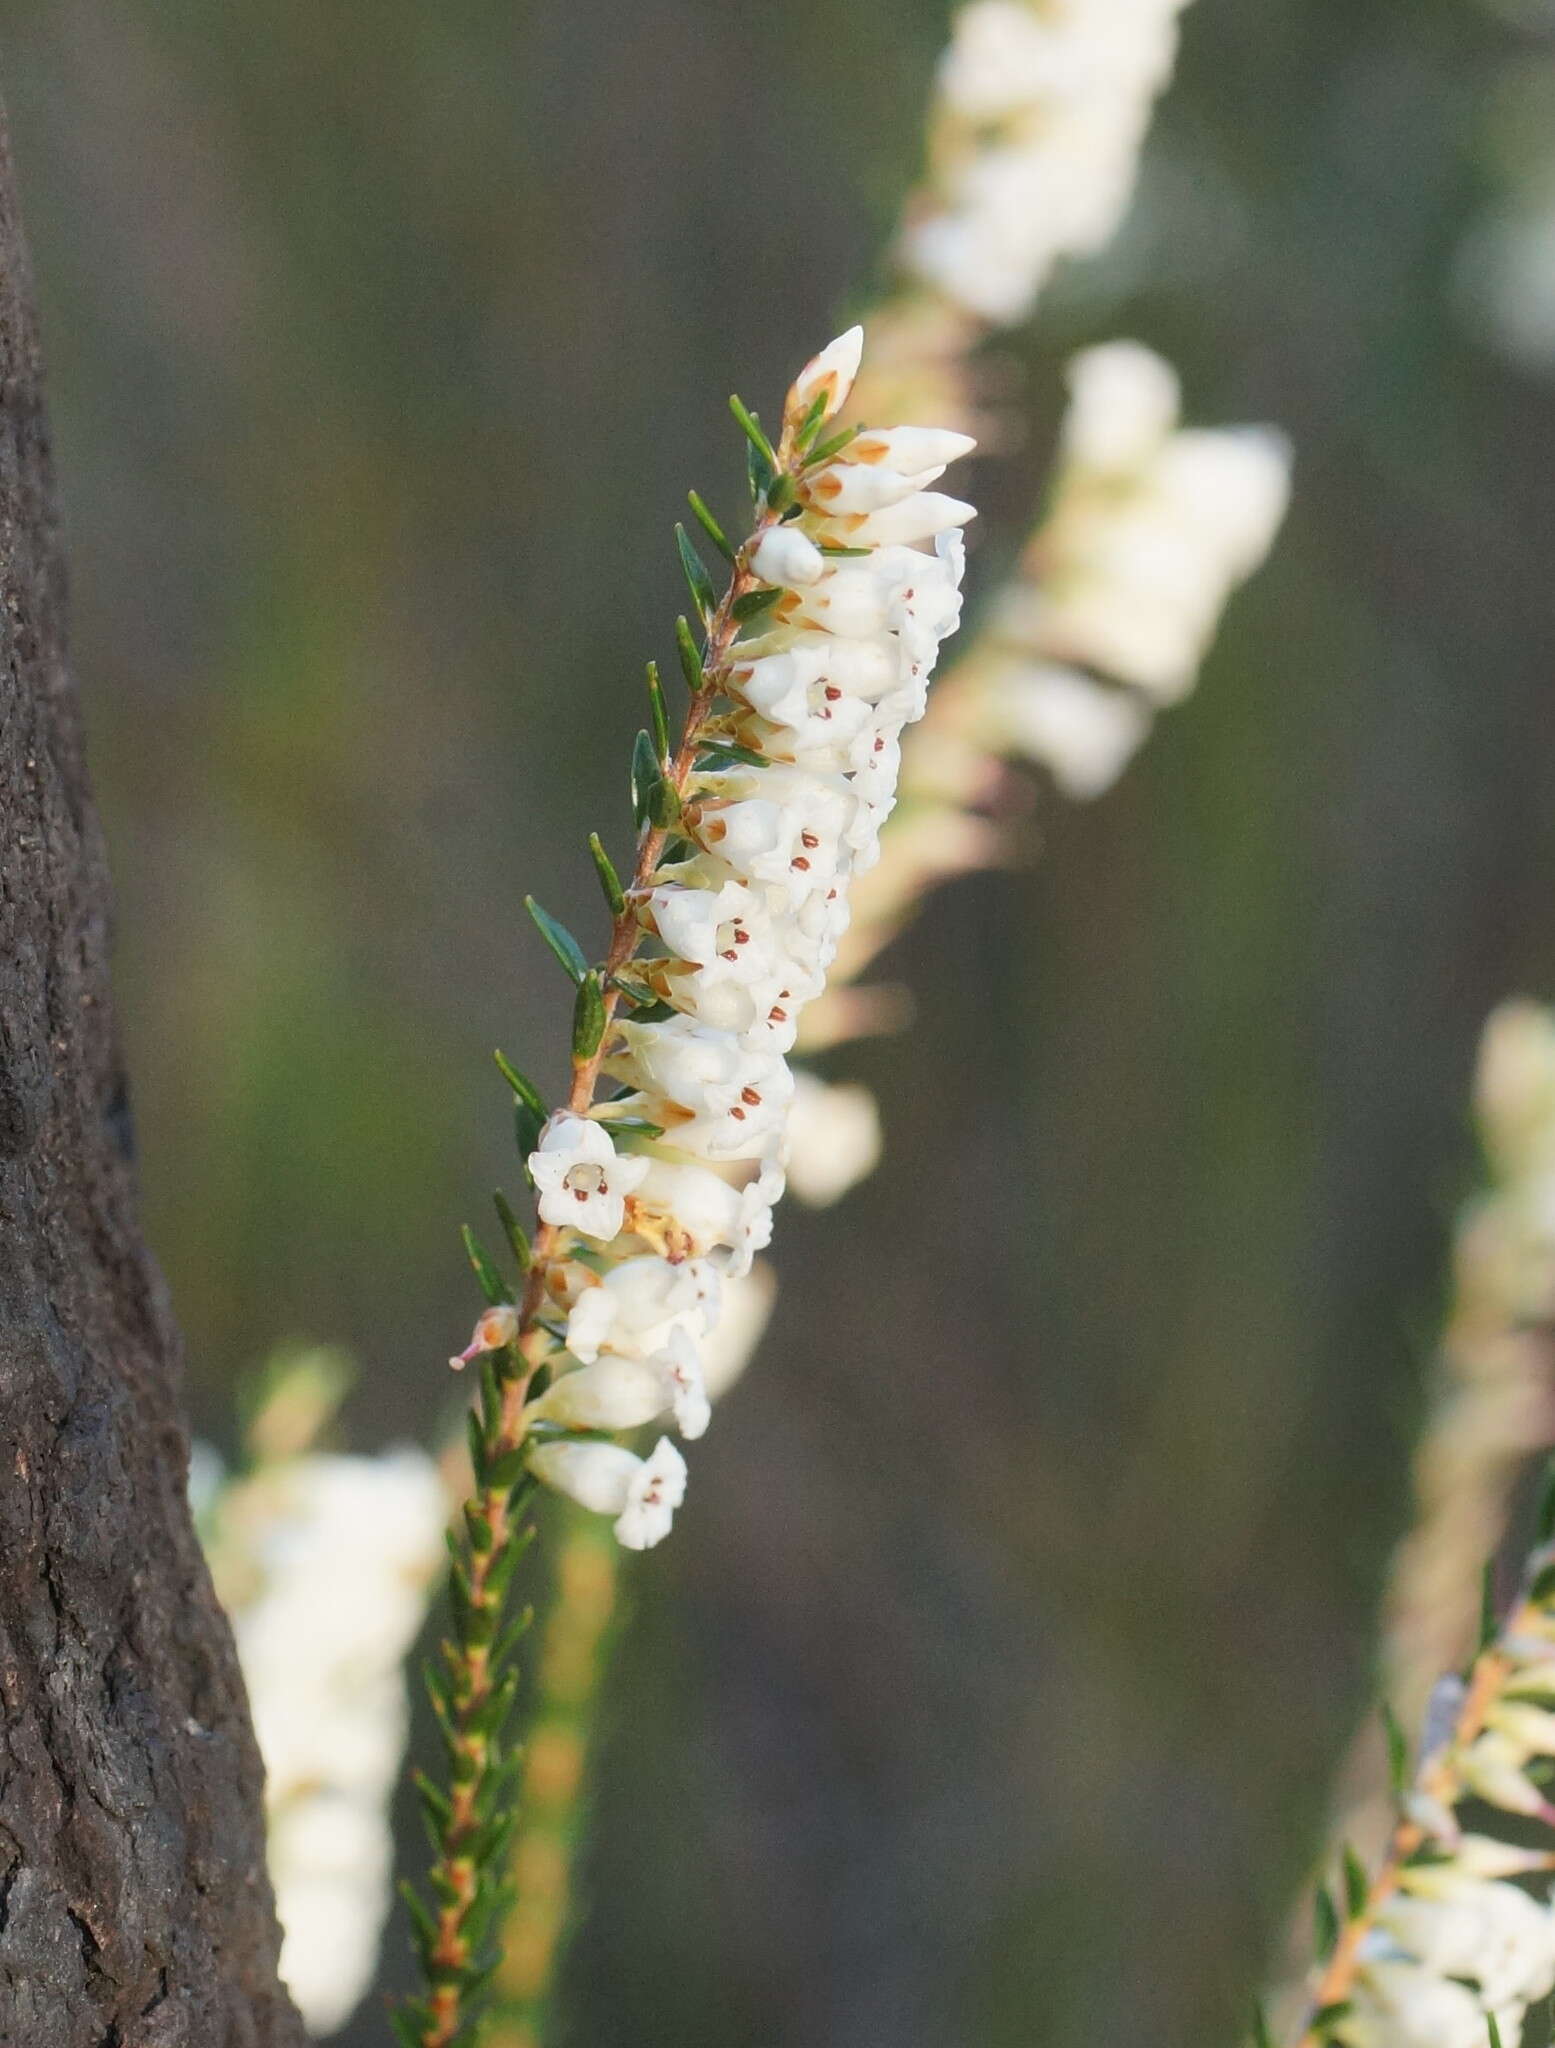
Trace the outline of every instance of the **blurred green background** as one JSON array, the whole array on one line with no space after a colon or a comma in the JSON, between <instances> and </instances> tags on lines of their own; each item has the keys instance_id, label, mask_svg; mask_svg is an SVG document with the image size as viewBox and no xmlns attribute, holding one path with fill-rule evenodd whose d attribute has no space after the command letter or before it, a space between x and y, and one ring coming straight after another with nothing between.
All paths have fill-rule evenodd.
<instances>
[{"instance_id":1,"label":"blurred green background","mask_svg":"<svg viewBox=\"0 0 1555 2048\"><path fill-rule=\"evenodd\" d=\"M1174 357L1200 420L1274 419L1299 446L1296 508L1274 564L1238 602L1203 684L1111 797L1083 813L1043 800L1041 861L949 892L889 963L920 995L916 1031L835 1063L879 1088L891 1142L886 1170L835 1212L785 1217L787 1291L763 1354L700 1451L677 1540L631 1570L640 1622L615 1687L588 1928L573 1958L573 2039L610 2048L1001 2048L1099 2039L1192 2048L1233 2040L1362 1691L1376 1579L1402 1513L1405 1457L1452 1201L1474 1171L1463 1107L1477 1026L1502 993L1555 994L1555 345L1541 350L1537 300L1491 315L1486 248L1555 190L1555 7L1451 0L1197 0L1128 231L1001 352L1031 421L1027 446L974 478L983 584L1031 509L1071 347L1128 332ZM341 1339L366 1362L350 1425L364 1447L438 1428L473 1301L455 1230L515 1168L488 1051L499 1041L555 1082L566 992L520 914L525 888L592 930L586 830L621 845L639 674L681 603L668 533L689 484L728 504L740 462L723 395L766 403L867 282L916 155L919 112L947 10L932 0L560 3L13 0L0 50L39 275L74 568L77 649L120 890L119 989L136 1079L150 1227L186 1328L198 1427L230 1440L232 1383L280 1336ZM380 2040L371 2010L341 2039Z\"/></svg>"}]
</instances>

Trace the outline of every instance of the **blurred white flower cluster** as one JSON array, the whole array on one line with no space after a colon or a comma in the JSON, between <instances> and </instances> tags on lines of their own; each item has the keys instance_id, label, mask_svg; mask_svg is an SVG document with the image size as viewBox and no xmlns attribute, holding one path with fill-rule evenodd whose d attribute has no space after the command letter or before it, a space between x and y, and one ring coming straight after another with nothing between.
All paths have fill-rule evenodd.
<instances>
[{"instance_id":1,"label":"blurred white flower cluster","mask_svg":"<svg viewBox=\"0 0 1555 2048\"><path fill-rule=\"evenodd\" d=\"M955 17L951 43L941 63L929 131L930 184L902 234L901 259L910 273L956 304L991 324L1011 324L1027 314L1059 258L1095 252L1113 236L1131 199L1139 154L1156 98L1170 78L1176 55L1177 19L1186 0L971 0Z\"/></svg>"},{"instance_id":2,"label":"blurred white flower cluster","mask_svg":"<svg viewBox=\"0 0 1555 2048\"><path fill-rule=\"evenodd\" d=\"M200 1516L217 1590L231 1619L265 1769L268 1861L283 1938L280 1971L311 2033L325 2036L342 2025L372 1982L389 1898L393 1854L388 1809L403 1757L409 1711L402 1664L417 1635L441 1569L449 1495L432 1460L410 1447L369 1457L327 1454L307 1445L341 1391L331 1354L310 1352L276 1372L248 1436L254 1460L244 1472L215 1482L203 1457Z\"/></svg>"},{"instance_id":3,"label":"blurred white flower cluster","mask_svg":"<svg viewBox=\"0 0 1555 2048\"><path fill-rule=\"evenodd\" d=\"M1266 428L1182 428L1178 379L1166 361L1136 342L1114 342L1081 353L1069 366L1070 393L1050 511L996 605L968 680L963 730L976 747L1039 760L1070 797L1089 799L1110 786L1146 735L1154 709L1175 704L1191 692L1229 596L1263 561L1287 510L1291 455L1284 437Z\"/></svg>"},{"instance_id":4,"label":"blurred white flower cluster","mask_svg":"<svg viewBox=\"0 0 1555 2048\"><path fill-rule=\"evenodd\" d=\"M1463 1210L1454 1245L1452 1302L1438 1360L1439 1384L1415 1458L1415 1524L1394 1568L1386 1625L1385 1684L1398 1709L1412 1717L1473 1630L1481 1570L1504 1536L1513 1486L1529 1457L1555 1444L1555 1015L1539 1004L1519 999L1503 1004L1490 1016L1483 1035L1476 1079L1476 1113L1490 1185Z\"/></svg>"},{"instance_id":5,"label":"blurred white flower cluster","mask_svg":"<svg viewBox=\"0 0 1555 2048\"><path fill-rule=\"evenodd\" d=\"M789 1172L797 1083L787 1063L805 1006L819 996L848 922L851 883L878 860L880 829L894 808L902 729L922 716L939 645L960 619L961 527L973 508L931 488L970 438L925 427L828 433L858 371L863 333L855 328L809 363L787 395L772 487L782 508L739 553L757 607L710 680L716 695L676 808L674 856L645 877L630 899L651 952L634 956L626 983L635 1014L608 1023L601 1069L622 1091L586 1115L563 1109L549 1119L529 1160L541 1222L555 1234L543 1272L549 1386L527 1408L528 1466L542 1481L613 1521L618 1541L637 1550L661 1541L685 1492L685 1460L666 1436L644 1458L609 1438L671 1416L683 1439L702 1435L711 1413L701 1348L720 1325L725 1287L749 1277ZM496 1308L482 1318L465 1358L515 1341L518 1312ZM820 1192L841 1192L850 1168L800 1149L799 1177ZM854 1114L833 1118L855 1163L872 1143L870 1114L845 1096ZM798 1098L801 1139L816 1107L813 1084ZM618 1151L609 1127L618 1119L633 1133Z\"/></svg>"}]
</instances>

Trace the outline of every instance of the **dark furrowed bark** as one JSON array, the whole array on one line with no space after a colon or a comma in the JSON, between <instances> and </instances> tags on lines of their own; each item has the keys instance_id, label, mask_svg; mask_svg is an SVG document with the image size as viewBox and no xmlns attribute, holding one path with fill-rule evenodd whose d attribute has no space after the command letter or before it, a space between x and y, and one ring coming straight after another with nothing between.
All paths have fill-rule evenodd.
<instances>
[{"instance_id":1,"label":"dark furrowed bark","mask_svg":"<svg viewBox=\"0 0 1555 2048\"><path fill-rule=\"evenodd\" d=\"M214 1599L184 1499L188 1444L176 1401L180 1350L162 1284L139 1233L125 1087L108 985L108 882L65 648L63 576L30 291L4 122L0 113L0 2042L14 2048L294 2048L304 2033L275 1976L277 1934L263 1859L260 1769L229 1631Z\"/></svg>"}]
</instances>

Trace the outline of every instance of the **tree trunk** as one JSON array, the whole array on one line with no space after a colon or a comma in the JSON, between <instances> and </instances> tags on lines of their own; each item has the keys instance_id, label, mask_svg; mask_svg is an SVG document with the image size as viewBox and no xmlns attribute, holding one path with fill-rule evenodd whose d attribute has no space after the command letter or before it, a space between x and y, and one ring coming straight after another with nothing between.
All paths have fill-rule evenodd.
<instances>
[{"instance_id":1,"label":"tree trunk","mask_svg":"<svg viewBox=\"0 0 1555 2048\"><path fill-rule=\"evenodd\" d=\"M277 1929L263 1863L261 1772L230 1634L213 1596L186 1505L187 1436L178 1411L179 1344L160 1278L139 1234L125 1083L110 1005L108 883L64 639L63 575L27 263L0 113L0 986L0 1866L0 2044L24 2048L292 2048L304 2035L276 1977Z\"/></svg>"}]
</instances>

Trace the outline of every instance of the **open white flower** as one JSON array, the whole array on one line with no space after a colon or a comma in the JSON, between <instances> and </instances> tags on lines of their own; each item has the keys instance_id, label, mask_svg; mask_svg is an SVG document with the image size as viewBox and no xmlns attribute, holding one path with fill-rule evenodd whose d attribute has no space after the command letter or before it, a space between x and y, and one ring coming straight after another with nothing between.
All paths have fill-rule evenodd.
<instances>
[{"instance_id":1,"label":"open white flower","mask_svg":"<svg viewBox=\"0 0 1555 2048\"><path fill-rule=\"evenodd\" d=\"M618 1445L594 1441L555 1442L536 1445L529 1451L529 1466L542 1481L592 1512L615 1517L614 1533L623 1547L638 1550L653 1547L669 1533L675 1510L684 1499L686 1476L685 1460L670 1440L662 1437L646 1461Z\"/></svg>"},{"instance_id":2,"label":"open white flower","mask_svg":"<svg viewBox=\"0 0 1555 2048\"><path fill-rule=\"evenodd\" d=\"M593 1121L562 1110L551 1117L542 1130L538 1147L527 1160L536 1189L538 1212L542 1221L607 1241L618 1235L623 1226L625 1198L640 1184L649 1169L643 1159L618 1154L605 1128Z\"/></svg>"}]
</instances>

